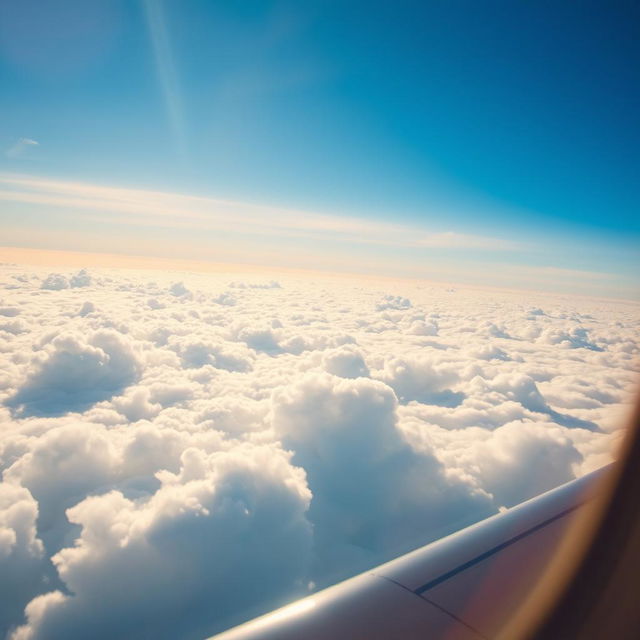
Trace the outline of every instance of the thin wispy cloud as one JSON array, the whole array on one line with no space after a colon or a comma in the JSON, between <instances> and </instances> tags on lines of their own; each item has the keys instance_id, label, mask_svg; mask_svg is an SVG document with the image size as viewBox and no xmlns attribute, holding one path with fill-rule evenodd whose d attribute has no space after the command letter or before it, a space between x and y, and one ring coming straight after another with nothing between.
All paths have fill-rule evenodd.
<instances>
[{"instance_id":1,"label":"thin wispy cloud","mask_svg":"<svg viewBox=\"0 0 640 640\"><path fill-rule=\"evenodd\" d=\"M245 233L284 237L306 237L366 245L459 250L516 251L523 248L523 244L504 239L445 231L430 231L420 227L325 214L212 198L148 190L111 187L7 174L0 174L0 200L76 209L86 219L106 219L130 226L156 226Z\"/></svg>"},{"instance_id":2,"label":"thin wispy cloud","mask_svg":"<svg viewBox=\"0 0 640 640\"><path fill-rule=\"evenodd\" d=\"M435 233L425 235L416 240L415 246L430 248L453 249L476 249L492 251L500 250L513 251L523 248L522 243L518 243L495 238L468 234L464 234L448 231L449 232Z\"/></svg>"},{"instance_id":3,"label":"thin wispy cloud","mask_svg":"<svg viewBox=\"0 0 640 640\"><path fill-rule=\"evenodd\" d=\"M17 158L21 157L25 155L29 149L34 147L39 146L39 142L31 138L21 137L8 149L5 151L5 155L10 158Z\"/></svg>"}]
</instances>

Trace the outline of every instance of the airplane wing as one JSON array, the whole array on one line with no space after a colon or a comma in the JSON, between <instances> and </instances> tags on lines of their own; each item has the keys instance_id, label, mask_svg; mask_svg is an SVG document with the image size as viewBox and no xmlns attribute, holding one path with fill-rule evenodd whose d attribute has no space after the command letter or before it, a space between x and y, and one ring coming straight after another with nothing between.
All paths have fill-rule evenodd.
<instances>
[{"instance_id":1,"label":"airplane wing","mask_svg":"<svg viewBox=\"0 0 640 640\"><path fill-rule=\"evenodd\" d=\"M561 538L581 508L595 493L596 480L606 471L601 469L362 574L218 635L215 640L362 640L414 639L479 640L495 637L511 614L525 601L532 586L543 573Z\"/></svg>"}]
</instances>

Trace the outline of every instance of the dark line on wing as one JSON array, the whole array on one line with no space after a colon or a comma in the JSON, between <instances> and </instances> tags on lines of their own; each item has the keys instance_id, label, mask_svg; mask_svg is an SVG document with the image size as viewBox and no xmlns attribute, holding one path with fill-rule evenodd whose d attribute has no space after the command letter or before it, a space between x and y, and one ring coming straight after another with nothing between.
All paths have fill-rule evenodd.
<instances>
[{"instance_id":1,"label":"dark line on wing","mask_svg":"<svg viewBox=\"0 0 640 640\"><path fill-rule=\"evenodd\" d=\"M431 605L467 628L483 640L489 640L489 638L460 618L440 605L421 595L389 577L377 574L372 574L376 577L386 580L399 587L416 596L427 603Z\"/></svg>"},{"instance_id":2,"label":"dark line on wing","mask_svg":"<svg viewBox=\"0 0 640 640\"><path fill-rule=\"evenodd\" d=\"M414 593L420 595L460 573L523 539L524 538L538 531L569 514L579 508L584 503L581 503L565 510L496 546L468 561L415 589Z\"/></svg>"}]
</instances>

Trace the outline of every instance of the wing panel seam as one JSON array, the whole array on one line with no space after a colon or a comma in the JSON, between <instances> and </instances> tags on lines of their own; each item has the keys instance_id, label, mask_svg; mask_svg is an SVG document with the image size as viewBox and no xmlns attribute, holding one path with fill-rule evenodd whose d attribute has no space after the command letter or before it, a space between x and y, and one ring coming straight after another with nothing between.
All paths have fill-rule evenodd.
<instances>
[{"instance_id":1,"label":"wing panel seam","mask_svg":"<svg viewBox=\"0 0 640 640\"><path fill-rule=\"evenodd\" d=\"M580 503L569 508L509 539L469 560L453 569L424 584L412 591L417 595L422 596L422 594L466 570L538 531L571 513L581 507L585 503Z\"/></svg>"},{"instance_id":2,"label":"wing panel seam","mask_svg":"<svg viewBox=\"0 0 640 640\"><path fill-rule=\"evenodd\" d=\"M423 601L431 605L460 624L464 626L472 632L476 634L481 640L490 640L478 630L448 610L440 605L424 596L417 593L391 578L377 574L371 574L377 577L387 581L418 597Z\"/></svg>"}]
</instances>

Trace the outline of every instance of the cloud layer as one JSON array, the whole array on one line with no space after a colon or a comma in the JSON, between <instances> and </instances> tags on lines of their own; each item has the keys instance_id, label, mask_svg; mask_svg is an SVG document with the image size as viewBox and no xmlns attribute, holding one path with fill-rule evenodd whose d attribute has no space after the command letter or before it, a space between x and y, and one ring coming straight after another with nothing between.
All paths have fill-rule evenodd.
<instances>
[{"instance_id":1,"label":"cloud layer","mask_svg":"<svg viewBox=\"0 0 640 640\"><path fill-rule=\"evenodd\" d=\"M0 596L0 634L14 639L103 638L199 638L386 560L607 463L620 439L638 377L639 305L586 299L451 288L399 281L373 282L315 276L169 273L104 270L56 273L4 264L0 273Z\"/></svg>"}]
</instances>

